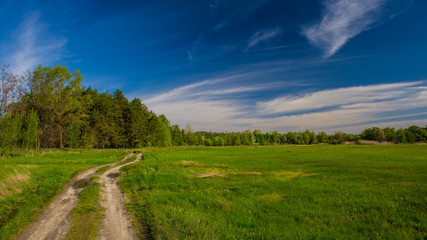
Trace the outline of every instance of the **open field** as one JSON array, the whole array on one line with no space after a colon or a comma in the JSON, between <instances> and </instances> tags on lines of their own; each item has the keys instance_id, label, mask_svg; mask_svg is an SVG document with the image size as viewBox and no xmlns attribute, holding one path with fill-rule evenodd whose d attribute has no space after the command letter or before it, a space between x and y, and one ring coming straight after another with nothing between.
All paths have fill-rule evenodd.
<instances>
[{"instance_id":1,"label":"open field","mask_svg":"<svg viewBox=\"0 0 427 240\"><path fill-rule=\"evenodd\" d=\"M66 183L74 176L78 173L90 168L105 164L116 162L123 158L125 151L121 150L93 150L89 151L81 150L50 150L42 155L39 153L32 157L21 157L0 159L0 239L12 239L41 212L41 210L51 202L54 197L60 193Z\"/></svg>"},{"instance_id":2,"label":"open field","mask_svg":"<svg viewBox=\"0 0 427 240\"><path fill-rule=\"evenodd\" d=\"M153 239L359 239L425 239L427 235L427 146L400 145L382 146L342 146L316 146L264 146L208 148L204 147L170 148L146 153L142 162L121 169L129 174L121 176L120 185L131 201L128 205L129 211L138 219L137 223L143 227L145 235Z\"/></svg>"}]
</instances>

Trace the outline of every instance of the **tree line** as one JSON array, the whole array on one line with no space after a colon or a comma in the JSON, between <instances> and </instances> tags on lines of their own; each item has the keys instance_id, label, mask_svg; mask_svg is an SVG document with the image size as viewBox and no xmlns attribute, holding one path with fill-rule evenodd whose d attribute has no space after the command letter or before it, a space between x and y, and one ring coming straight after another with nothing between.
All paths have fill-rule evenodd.
<instances>
[{"instance_id":1,"label":"tree line","mask_svg":"<svg viewBox=\"0 0 427 240\"><path fill-rule=\"evenodd\" d=\"M1 155L14 153L16 149L47 148L136 148L150 146L164 147L169 146L198 145L214 146L288 144L340 144L347 141L357 141L361 139L402 143L427 142L427 129L415 126L404 129L387 128L383 129L377 128L366 129L359 135L348 134L340 132L329 135L324 132L316 133L310 131L281 133L275 132L263 133L259 130L252 131L219 133L202 131L196 132L188 125L183 129L176 125L172 125L165 115L157 115L146 107L139 98L135 98L130 101L126 98L121 90L101 92L90 87L86 88L82 85L83 77L79 71L70 72L67 68L60 66L38 66L34 71L19 75L10 73L7 66L3 65L0 69L0 78L1 82L0 91L0 141Z\"/></svg>"}]
</instances>

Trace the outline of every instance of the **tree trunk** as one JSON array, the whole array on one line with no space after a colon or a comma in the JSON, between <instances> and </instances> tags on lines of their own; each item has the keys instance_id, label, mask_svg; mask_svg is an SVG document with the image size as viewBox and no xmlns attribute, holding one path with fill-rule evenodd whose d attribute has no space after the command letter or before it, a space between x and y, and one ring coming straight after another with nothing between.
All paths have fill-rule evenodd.
<instances>
[{"instance_id":1,"label":"tree trunk","mask_svg":"<svg viewBox=\"0 0 427 240\"><path fill-rule=\"evenodd\" d=\"M60 132L60 148L63 148L63 140L62 129Z\"/></svg>"}]
</instances>

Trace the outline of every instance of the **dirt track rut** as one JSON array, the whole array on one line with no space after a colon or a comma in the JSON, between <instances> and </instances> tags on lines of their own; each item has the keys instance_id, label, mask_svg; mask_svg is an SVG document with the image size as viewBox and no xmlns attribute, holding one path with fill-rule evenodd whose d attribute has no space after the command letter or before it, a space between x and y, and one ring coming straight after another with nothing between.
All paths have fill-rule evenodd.
<instances>
[{"instance_id":1,"label":"dirt track rut","mask_svg":"<svg viewBox=\"0 0 427 240\"><path fill-rule=\"evenodd\" d=\"M49 240L58 240L65 239L72 222L71 210L77 205L78 197L78 193L84 189L82 188L74 188L73 184L78 181L87 180L100 168L107 166L114 166L116 163L109 164L96 167L83 172L79 174L71 181L67 184L64 190L44 211L35 222L23 231L19 238L21 240L40 240L44 239ZM136 162L136 160L121 166L112 168L113 169L120 169L120 167ZM133 154L129 154L123 160L119 161L122 162L133 156ZM137 159L138 161L142 155L138 155ZM121 238L106 238L109 239L123 239ZM117 205L121 207L123 205Z\"/></svg>"},{"instance_id":2,"label":"dirt track rut","mask_svg":"<svg viewBox=\"0 0 427 240\"><path fill-rule=\"evenodd\" d=\"M126 240L137 239L136 233L132 227L132 223L126 211L125 204L125 196L117 186L118 178L120 174L120 168L138 162L141 157L140 153L134 161L110 169L101 175L100 182L103 186L103 198L101 205L106 209L104 213L105 217L102 221L100 226L98 239L105 240Z\"/></svg>"}]
</instances>

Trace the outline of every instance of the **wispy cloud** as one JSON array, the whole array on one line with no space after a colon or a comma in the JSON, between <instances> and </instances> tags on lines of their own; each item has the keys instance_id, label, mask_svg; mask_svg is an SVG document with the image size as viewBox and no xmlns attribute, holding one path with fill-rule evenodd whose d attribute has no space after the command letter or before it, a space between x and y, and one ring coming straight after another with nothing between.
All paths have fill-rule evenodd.
<instances>
[{"instance_id":1,"label":"wispy cloud","mask_svg":"<svg viewBox=\"0 0 427 240\"><path fill-rule=\"evenodd\" d=\"M61 57L64 52L64 47L67 41L65 37L52 35L48 30L48 26L44 23L40 21L41 14L38 12L33 12L27 14L22 21L13 34L14 41L10 45L10 51L8 59L10 65L13 71L17 73L20 73L26 70L30 70L35 66L39 64L49 64L56 61L61 58Z\"/></svg>"},{"instance_id":2,"label":"wispy cloud","mask_svg":"<svg viewBox=\"0 0 427 240\"><path fill-rule=\"evenodd\" d=\"M258 91L264 91L278 88L274 84L264 85L248 84L244 87L231 87L219 86L225 81L243 78L245 76L230 76L226 78L207 80L180 87L146 100L147 105L158 113L165 113L173 123L183 126L189 122L196 130L229 131L242 131L246 129L260 129L264 131L278 130L283 132L288 131L295 131L307 129L331 132L338 130L344 130L357 133L367 126L385 126L404 127L412 124L427 125L427 96L426 81L408 82L343 88L319 91L298 97L286 96L267 101L255 103L242 100L240 94L256 96Z\"/></svg>"},{"instance_id":3,"label":"wispy cloud","mask_svg":"<svg viewBox=\"0 0 427 240\"><path fill-rule=\"evenodd\" d=\"M270 101L258 102L257 107L259 112L265 114L287 113L294 112L302 112L334 107L346 106L348 104L362 104L406 97L410 92L418 92L420 88L410 88L421 84L423 82L409 82L407 83L384 84L378 85L362 86L342 88L315 92L302 96L295 97L291 96L279 97Z\"/></svg>"},{"instance_id":4,"label":"wispy cloud","mask_svg":"<svg viewBox=\"0 0 427 240\"><path fill-rule=\"evenodd\" d=\"M373 25L375 23L381 20L381 11L387 0L324 0L325 7L321 21L304 29L303 30L302 34L307 37L310 43L320 48L324 51L324 57L329 57L335 54L349 40L362 32L370 29Z\"/></svg>"},{"instance_id":5,"label":"wispy cloud","mask_svg":"<svg viewBox=\"0 0 427 240\"><path fill-rule=\"evenodd\" d=\"M235 119L247 113L241 102L242 95L249 94L253 94L264 90L277 88L277 83L252 84L244 87L237 84L233 87L234 83L241 81L250 77L257 76L257 72L251 72L240 74L232 74L221 77L209 79L178 87L162 94L161 93L143 101L157 113L164 113L174 124L178 124L184 127L188 122L196 129L200 130L204 129L220 131L224 129L233 129L235 126Z\"/></svg>"},{"instance_id":6,"label":"wispy cloud","mask_svg":"<svg viewBox=\"0 0 427 240\"><path fill-rule=\"evenodd\" d=\"M166 103L192 98L203 95L205 97L214 95L218 95L239 92L257 90L253 88L242 88L240 87L232 89L228 88L224 89L218 89L218 84L223 83L229 83L236 80L244 78L252 74L253 73L243 73L241 74L234 74L222 77L214 78L201 81L190 84L173 89L165 93L157 95L151 98L145 100L146 103L151 104ZM211 90L216 89L218 90Z\"/></svg>"},{"instance_id":7,"label":"wispy cloud","mask_svg":"<svg viewBox=\"0 0 427 240\"><path fill-rule=\"evenodd\" d=\"M247 46L245 50L246 51L253 47L257 45L261 42L267 41L275 37L281 33L282 31L282 29L278 27L270 29L264 29L259 31L252 35L248 42Z\"/></svg>"}]
</instances>

